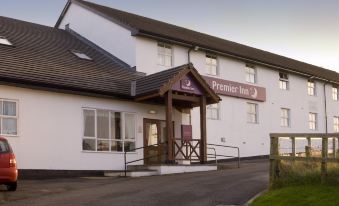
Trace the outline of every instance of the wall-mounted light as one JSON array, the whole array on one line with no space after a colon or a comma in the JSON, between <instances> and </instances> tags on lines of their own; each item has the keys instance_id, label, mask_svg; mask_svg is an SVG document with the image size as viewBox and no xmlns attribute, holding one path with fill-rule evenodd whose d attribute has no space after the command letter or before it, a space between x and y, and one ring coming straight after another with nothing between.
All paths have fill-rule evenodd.
<instances>
[{"instance_id":1,"label":"wall-mounted light","mask_svg":"<svg viewBox=\"0 0 339 206\"><path fill-rule=\"evenodd\" d=\"M155 110L149 110L148 113L151 114L156 114L158 112Z\"/></svg>"}]
</instances>

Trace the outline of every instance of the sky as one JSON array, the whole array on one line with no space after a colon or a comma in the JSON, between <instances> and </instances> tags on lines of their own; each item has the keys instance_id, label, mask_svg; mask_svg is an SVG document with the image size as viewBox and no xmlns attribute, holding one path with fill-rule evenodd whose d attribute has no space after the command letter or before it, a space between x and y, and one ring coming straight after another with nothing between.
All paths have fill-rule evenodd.
<instances>
[{"instance_id":1,"label":"sky","mask_svg":"<svg viewBox=\"0 0 339 206\"><path fill-rule=\"evenodd\" d=\"M96 3L133 13L191 29L274 53L319 66L339 72L339 0L333 0L217 0L122 0L89 0ZM0 0L0 16L4 16L50 26L54 26L67 0Z\"/></svg>"}]
</instances>

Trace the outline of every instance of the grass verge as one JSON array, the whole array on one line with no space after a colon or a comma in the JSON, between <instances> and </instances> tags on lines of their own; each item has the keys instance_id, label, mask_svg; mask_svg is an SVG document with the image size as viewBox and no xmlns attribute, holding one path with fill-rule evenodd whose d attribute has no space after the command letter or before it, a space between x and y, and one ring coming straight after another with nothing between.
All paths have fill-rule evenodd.
<instances>
[{"instance_id":1,"label":"grass verge","mask_svg":"<svg viewBox=\"0 0 339 206\"><path fill-rule=\"evenodd\" d=\"M291 186L285 187L278 189L272 190L266 193L255 200L250 206L339 206L339 186L319 185L304 185L302 186Z\"/></svg>"}]
</instances>

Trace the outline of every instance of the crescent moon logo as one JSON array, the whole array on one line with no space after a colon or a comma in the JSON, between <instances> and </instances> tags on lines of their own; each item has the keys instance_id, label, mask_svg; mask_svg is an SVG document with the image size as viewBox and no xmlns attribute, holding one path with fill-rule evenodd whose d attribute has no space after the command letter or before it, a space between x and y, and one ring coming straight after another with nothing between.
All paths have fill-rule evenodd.
<instances>
[{"instance_id":1,"label":"crescent moon logo","mask_svg":"<svg viewBox=\"0 0 339 206\"><path fill-rule=\"evenodd\" d=\"M191 86L191 81L188 79L186 79L185 82L186 86L189 87Z\"/></svg>"},{"instance_id":2,"label":"crescent moon logo","mask_svg":"<svg viewBox=\"0 0 339 206\"><path fill-rule=\"evenodd\" d=\"M249 95L253 98L257 98L258 94L257 89L255 88L251 88L251 93L253 94Z\"/></svg>"}]
</instances>

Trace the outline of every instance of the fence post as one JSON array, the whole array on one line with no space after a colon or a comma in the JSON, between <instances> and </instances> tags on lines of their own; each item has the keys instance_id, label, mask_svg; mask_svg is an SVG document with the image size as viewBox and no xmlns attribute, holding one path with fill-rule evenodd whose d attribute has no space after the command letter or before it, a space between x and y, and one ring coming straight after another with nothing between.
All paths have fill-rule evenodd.
<instances>
[{"instance_id":1,"label":"fence post","mask_svg":"<svg viewBox=\"0 0 339 206\"><path fill-rule=\"evenodd\" d=\"M332 142L333 150L332 148L333 153L333 157L335 160L336 156L336 138L334 137L332 138Z\"/></svg>"},{"instance_id":2,"label":"fence post","mask_svg":"<svg viewBox=\"0 0 339 206\"><path fill-rule=\"evenodd\" d=\"M290 137L290 138L292 142L292 152L291 156L294 157L296 156L296 146L295 137Z\"/></svg>"},{"instance_id":3,"label":"fence post","mask_svg":"<svg viewBox=\"0 0 339 206\"><path fill-rule=\"evenodd\" d=\"M326 182L327 174L327 165L328 149L328 138L327 136L323 136L322 139L322 152L321 169L321 182L324 183Z\"/></svg>"},{"instance_id":4,"label":"fence post","mask_svg":"<svg viewBox=\"0 0 339 206\"><path fill-rule=\"evenodd\" d=\"M277 159L279 155L279 150L278 146L279 142L279 137L277 137L271 136L270 139L271 140L270 145L270 179L269 184L270 188L272 188L279 177L279 165L278 161L280 161Z\"/></svg>"}]
</instances>

